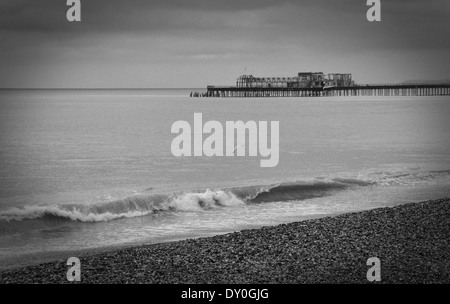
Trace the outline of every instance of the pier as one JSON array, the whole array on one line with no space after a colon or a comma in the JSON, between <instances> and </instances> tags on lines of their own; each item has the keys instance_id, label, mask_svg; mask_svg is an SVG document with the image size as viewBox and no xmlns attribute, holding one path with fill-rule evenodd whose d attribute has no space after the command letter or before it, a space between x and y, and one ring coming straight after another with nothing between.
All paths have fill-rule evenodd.
<instances>
[{"instance_id":1,"label":"pier","mask_svg":"<svg viewBox=\"0 0 450 304\"><path fill-rule=\"evenodd\" d=\"M434 83L428 82L417 83L363 84L356 84L351 73L300 72L296 76L290 77L256 77L252 75L243 75L238 77L236 81L236 86L207 86L207 91L202 93L191 93L191 97L313 97L336 96L439 96L450 95L450 83L438 82Z\"/></svg>"},{"instance_id":2,"label":"pier","mask_svg":"<svg viewBox=\"0 0 450 304\"><path fill-rule=\"evenodd\" d=\"M216 86L207 86L207 92L202 94L205 97L314 97L337 96L445 96L450 95L450 84L381 84L377 85L363 85L324 87L250 87Z\"/></svg>"}]
</instances>

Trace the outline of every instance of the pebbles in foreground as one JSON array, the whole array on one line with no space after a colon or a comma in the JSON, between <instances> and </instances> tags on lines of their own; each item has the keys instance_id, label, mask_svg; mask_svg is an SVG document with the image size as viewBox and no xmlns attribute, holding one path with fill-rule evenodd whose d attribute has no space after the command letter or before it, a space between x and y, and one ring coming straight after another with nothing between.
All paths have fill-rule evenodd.
<instances>
[{"instance_id":1,"label":"pebbles in foreground","mask_svg":"<svg viewBox=\"0 0 450 304\"><path fill-rule=\"evenodd\" d=\"M450 198L419 203L415 203L299 222L238 232L206 238L192 239L168 243L146 245L81 256L81 283L280 283L369 283L366 276L369 268L366 264L369 258L376 257L381 261L381 283L450 283ZM64 260L0 272L0 283L68 283L66 276L68 267Z\"/></svg>"}]
</instances>

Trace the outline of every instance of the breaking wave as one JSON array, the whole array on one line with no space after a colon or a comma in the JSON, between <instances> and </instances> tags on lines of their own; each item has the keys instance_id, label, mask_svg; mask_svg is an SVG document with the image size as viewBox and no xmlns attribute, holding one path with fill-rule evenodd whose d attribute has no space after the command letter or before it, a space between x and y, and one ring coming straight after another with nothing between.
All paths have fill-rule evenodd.
<instances>
[{"instance_id":1,"label":"breaking wave","mask_svg":"<svg viewBox=\"0 0 450 304\"><path fill-rule=\"evenodd\" d=\"M373 185L382 186L392 186L408 184L425 183L439 180L450 182L450 169L441 171L411 172L406 173L401 171L393 172L373 172L364 176L370 180L348 178L320 179L273 184L269 185L247 186L213 190L192 191L188 192L168 194L140 194L121 199L93 204L35 205L27 205L23 207L14 207L0 212L0 223L4 222L44 219L58 219L85 222L101 222L124 218L129 218L169 212L201 212L217 208L230 207L248 204L256 204L276 202L297 201L329 196L343 190Z\"/></svg>"},{"instance_id":2,"label":"breaking wave","mask_svg":"<svg viewBox=\"0 0 450 304\"><path fill-rule=\"evenodd\" d=\"M214 190L197 191L169 194L136 195L104 203L92 204L44 205L29 205L19 208L15 207L0 212L0 221L4 222L43 219L60 218L74 221L87 222L99 222L117 219L143 216L165 212L194 212L205 211L216 208L237 206L247 204L303 200L331 195L337 191L341 191L353 186L364 186L372 183L355 180L342 180L337 179L330 181L323 181L317 180L306 182L283 183L264 186L251 186Z\"/></svg>"}]
</instances>

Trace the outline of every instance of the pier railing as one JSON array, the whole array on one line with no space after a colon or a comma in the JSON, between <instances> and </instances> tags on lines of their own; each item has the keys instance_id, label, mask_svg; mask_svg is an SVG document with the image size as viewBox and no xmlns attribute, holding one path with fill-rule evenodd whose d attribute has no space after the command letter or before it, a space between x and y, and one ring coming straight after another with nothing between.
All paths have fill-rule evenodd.
<instances>
[{"instance_id":1,"label":"pier railing","mask_svg":"<svg viewBox=\"0 0 450 304\"><path fill-rule=\"evenodd\" d=\"M450 95L450 83L391 83L389 84L356 84L352 86L312 87L313 88L297 87L245 87L223 86L207 86L207 92L199 93L193 96L210 97L303 97L326 96L435 96Z\"/></svg>"}]
</instances>

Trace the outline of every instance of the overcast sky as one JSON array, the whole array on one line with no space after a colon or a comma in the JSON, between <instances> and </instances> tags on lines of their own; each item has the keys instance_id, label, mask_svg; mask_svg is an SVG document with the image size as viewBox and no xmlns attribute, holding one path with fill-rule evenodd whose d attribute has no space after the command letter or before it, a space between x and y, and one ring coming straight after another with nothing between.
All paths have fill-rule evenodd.
<instances>
[{"instance_id":1,"label":"overcast sky","mask_svg":"<svg viewBox=\"0 0 450 304\"><path fill-rule=\"evenodd\" d=\"M450 79L450 0L382 0L381 22L368 22L366 0L149 0L82 0L82 21L69 23L66 18L66 0L0 0L0 87L75 87L137 88L204 87L209 84L233 84L238 76L245 73L257 76L294 76L300 71L351 72L357 83L381 83L428 79Z\"/></svg>"}]
</instances>

